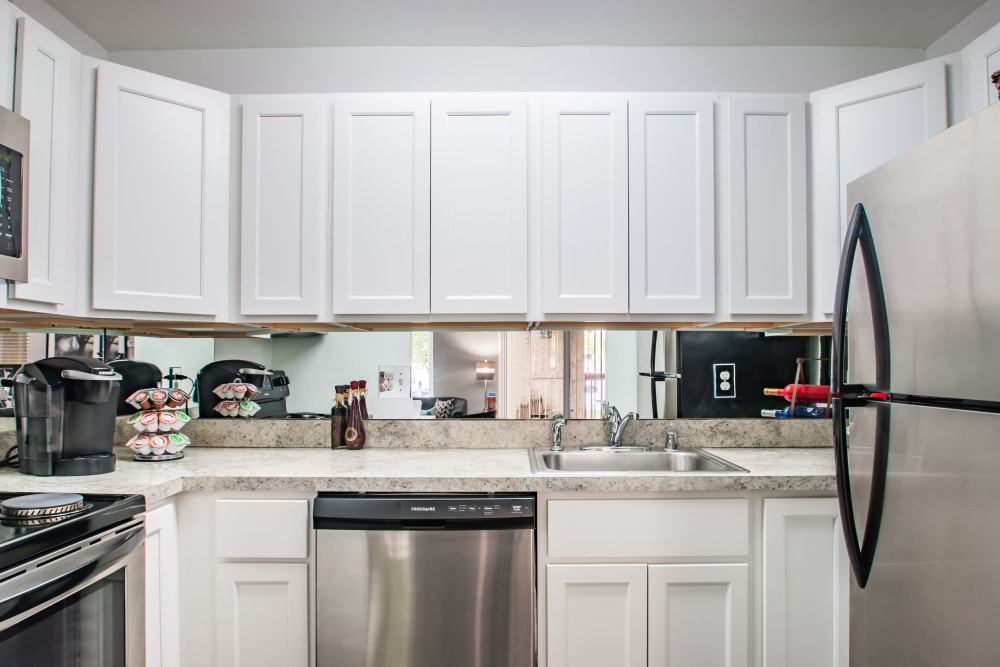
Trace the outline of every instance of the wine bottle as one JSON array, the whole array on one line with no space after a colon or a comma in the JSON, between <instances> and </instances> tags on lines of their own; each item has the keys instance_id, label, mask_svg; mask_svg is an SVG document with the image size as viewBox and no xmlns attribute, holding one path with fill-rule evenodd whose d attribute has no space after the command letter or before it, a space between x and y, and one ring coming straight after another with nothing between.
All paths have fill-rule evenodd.
<instances>
[{"instance_id":1,"label":"wine bottle","mask_svg":"<svg viewBox=\"0 0 1000 667\"><path fill-rule=\"evenodd\" d=\"M822 407L804 407L796 406L794 412L794 418L824 418L828 417L826 409ZM767 409L761 409L761 416L771 418L787 419L792 417L791 405L779 410Z\"/></svg>"},{"instance_id":2,"label":"wine bottle","mask_svg":"<svg viewBox=\"0 0 1000 667\"><path fill-rule=\"evenodd\" d=\"M367 393L366 382L365 380L359 380L358 382L360 409L361 418L367 420L369 416L366 397Z\"/></svg>"},{"instance_id":3,"label":"wine bottle","mask_svg":"<svg viewBox=\"0 0 1000 667\"><path fill-rule=\"evenodd\" d=\"M830 397L830 387L823 385L819 385L801 384L797 386L797 392L795 392L796 385L790 384L780 389L770 388L763 389L764 396L781 396L791 402L794 391L796 397L796 401L809 402L827 402Z\"/></svg>"},{"instance_id":4,"label":"wine bottle","mask_svg":"<svg viewBox=\"0 0 1000 667\"><path fill-rule=\"evenodd\" d=\"M334 404L331 414L331 447L335 448L345 446L344 437L348 415L348 411L345 396L347 389L347 385L337 385Z\"/></svg>"},{"instance_id":5,"label":"wine bottle","mask_svg":"<svg viewBox=\"0 0 1000 667\"><path fill-rule=\"evenodd\" d=\"M350 401L349 410L346 428L344 434L344 440L345 446L349 449L355 450L363 448L366 438L364 425L364 421L361 416L360 406L358 381L352 381L350 391Z\"/></svg>"}]
</instances>

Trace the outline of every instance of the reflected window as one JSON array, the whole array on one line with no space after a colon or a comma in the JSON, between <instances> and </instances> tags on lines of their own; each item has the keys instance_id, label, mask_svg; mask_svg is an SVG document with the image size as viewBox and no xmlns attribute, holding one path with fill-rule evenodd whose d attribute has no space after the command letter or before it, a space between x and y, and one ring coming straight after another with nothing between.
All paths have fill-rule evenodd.
<instances>
[{"instance_id":1,"label":"reflected window","mask_svg":"<svg viewBox=\"0 0 1000 667\"><path fill-rule=\"evenodd\" d=\"M411 333L411 396L415 398L432 396L433 380L433 333L428 331L416 331Z\"/></svg>"}]
</instances>

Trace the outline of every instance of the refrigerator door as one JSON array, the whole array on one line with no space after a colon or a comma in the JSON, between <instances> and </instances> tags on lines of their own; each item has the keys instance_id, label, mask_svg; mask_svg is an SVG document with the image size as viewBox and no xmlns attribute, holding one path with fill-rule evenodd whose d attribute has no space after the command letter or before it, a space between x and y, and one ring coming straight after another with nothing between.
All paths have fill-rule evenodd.
<instances>
[{"instance_id":1,"label":"refrigerator door","mask_svg":"<svg viewBox=\"0 0 1000 667\"><path fill-rule=\"evenodd\" d=\"M1000 402L1000 312L1000 223L1000 105L993 105L847 186L848 204L863 203L870 225L886 300L892 359L890 392L897 394ZM848 363L852 385L874 383L873 353L864 270L856 266L848 306L850 330Z\"/></svg>"},{"instance_id":2,"label":"refrigerator door","mask_svg":"<svg viewBox=\"0 0 1000 667\"><path fill-rule=\"evenodd\" d=\"M1000 614L1000 466L997 436L1000 431L1000 415L895 404L877 409L890 408L891 432L883 516L877 552L867 587L851 586L850 664L855 666L894 665L920 667L1000 665L1000 646L995 623ZM863 491L870 482L872 448L863 445L874 441L875 408L854 408L850 428L853 487Z\"/></svg>"}]
</instances>

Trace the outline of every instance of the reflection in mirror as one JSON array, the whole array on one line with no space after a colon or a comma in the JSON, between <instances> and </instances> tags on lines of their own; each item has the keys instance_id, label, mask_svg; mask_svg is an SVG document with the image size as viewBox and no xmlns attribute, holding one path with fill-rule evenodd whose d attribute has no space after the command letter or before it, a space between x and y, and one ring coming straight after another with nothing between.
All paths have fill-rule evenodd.
<instances>
[{"instance_id":1,"label":"reflection in mirror","mask_svg":"<svg viewBox=\"0 0 1000 667\"><path fill-rule=\"evenodd\" d=\"M643 418L651 418L654 390L658 417L760 417L760 406L783 408L785 399L761 396L764 385L782 387L795 381L796 358L828 358L828 337L769 336L739 331L660 331L654 347L652 331L602 330L547 331L543 330L494 332L437 330L414 332L343 332L301 337L197 339L136 338L135 359L156 363L164 371L178 367L193 379L201 367L216 359L247 359L287 373L289 384L288 412L329 412L334 386L355 379L367 379L369 411L376 419L434 418L429 412L438 399L455 399L454 418L546 419L559 411L572 419L600 418L600 400L608 400L622 412L635 411ZM735 398L717 394L712 382L716 363L735 363ZM379 392L379 371L406 368L411 388L407 391ZM804 363L801 382L828 383L828 364ZM651 370L682 373L682 380L653 381L639 374ZM495 365L492 378L476 370L484 361Z\"/></svg>"}]
</instances>

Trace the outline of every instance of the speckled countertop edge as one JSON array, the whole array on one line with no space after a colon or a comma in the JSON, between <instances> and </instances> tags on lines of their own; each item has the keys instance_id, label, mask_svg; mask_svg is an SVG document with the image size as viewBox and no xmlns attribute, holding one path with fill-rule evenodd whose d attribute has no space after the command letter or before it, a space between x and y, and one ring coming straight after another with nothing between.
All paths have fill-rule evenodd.
<instances>
[{"instance_id":1,"label":"speckled countertop edge","mask_svg":"<svg viewBox=\"0 0 1000 667\"><path fill-rule=\"evenodd\" d=\"M708 450L750 470L746 473L685 473L659 474L637 473L598 475L542 475L531 473L526 449L402 449L376 448L354 451L313 448L222 448L204 447L186 449L184 459L156 463L136 462L124 448L116 448L119 459L116 472L86 477L34 477L6 469L0 471L0 492L67 491L81 493L135 493L144 495L149 505L184 491L235 491L307 492L322 491L464 492L514 491L561 492L664 492L669 491L748 492L831 492L836 489L832 448L721 448Z\"/></svg>"}]
</instances>

